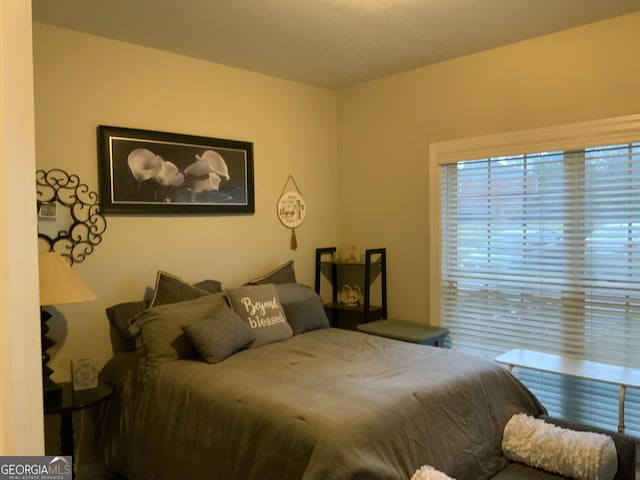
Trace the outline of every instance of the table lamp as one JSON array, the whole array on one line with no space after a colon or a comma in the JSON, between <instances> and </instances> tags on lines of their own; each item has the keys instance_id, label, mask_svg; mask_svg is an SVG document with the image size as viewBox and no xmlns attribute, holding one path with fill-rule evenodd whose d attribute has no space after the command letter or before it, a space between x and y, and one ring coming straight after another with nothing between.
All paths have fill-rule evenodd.
<instances>
[{"instance_id":1,"label":"table lamp","mask_svg":"<svg viewBox=\"0 0 640 480\"><path fill-rule=\"evenodd\" d=\"M60 254L53 252L41 252L39 256L39 276L41 315L41 337L44 402L45 406L53 406L62 404L62 391L60 386L48 377L54 372L48 365L50 358L47 350L57 342L47 336L49 329L47 322L52 315L44 310L43 306L85 302L97 300L96 296Z\"/></svg>"}]
</instances>

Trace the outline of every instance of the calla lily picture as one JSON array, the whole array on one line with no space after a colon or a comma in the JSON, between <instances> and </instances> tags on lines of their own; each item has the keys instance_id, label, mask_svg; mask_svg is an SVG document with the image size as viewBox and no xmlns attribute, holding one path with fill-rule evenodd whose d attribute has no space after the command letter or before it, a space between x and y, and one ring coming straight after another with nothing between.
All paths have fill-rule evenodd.
<instances>
[{"instance_id":1,"label":"calla lily picture","mask_svg":"<svg viewBox=\"0 0 640 480\"><path fill-rule=\"evenodd\" d=\"M98 154L101 209L103 213L126 213L131 214L164 213L169 214L192 213L211 214L254 213L253 144L249 142L119 127L98 126Z\"/></svg>"}]
</instances>

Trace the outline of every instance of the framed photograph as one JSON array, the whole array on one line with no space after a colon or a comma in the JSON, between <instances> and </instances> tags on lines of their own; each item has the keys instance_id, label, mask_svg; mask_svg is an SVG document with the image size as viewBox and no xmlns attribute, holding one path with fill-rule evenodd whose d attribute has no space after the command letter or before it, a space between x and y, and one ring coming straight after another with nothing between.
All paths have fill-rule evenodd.
<instances>
[{"instance_id":1,"label":"framed photograph","mask_svg":"<svg viewBox=\"0 0 640 480\"><path fill-rule=\"evenodd\" d=\"M43 202L40 204L38 212L41 219L48 219L55 220L57 215L57 202L53 201L54 202Z\"/></svg>"},{"instance_id":2,"label":"framed photograph","mask_svg":"<svg viewBox=\"0 0 640 480\"><path fill-rule=\"evenodd\" d=\"M253 143L247 142L145 130L106 126L99 126L97 130L98 138L98 165L100 202L102 213L143 214L250 214L255 213L253 159Z\"/></svg>"}]
</instances>

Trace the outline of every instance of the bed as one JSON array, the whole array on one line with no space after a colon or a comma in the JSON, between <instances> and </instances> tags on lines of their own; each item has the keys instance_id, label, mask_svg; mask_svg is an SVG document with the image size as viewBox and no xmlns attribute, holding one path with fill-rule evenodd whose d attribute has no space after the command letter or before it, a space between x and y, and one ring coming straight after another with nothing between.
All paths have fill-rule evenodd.
<instances>
[{"instance_id":1,"label":"bed","mask_svg":"<svg viewBox=\"0 0 640 480\"><path fill-rule=\"evenodd\" d=\"M289 284L276 287L291 333L284 337L254 347L255 341L210 364L185 347L185 318L173 319L179 305L210 302L209 298L183 301L184 295L175 295L165 309L174 312L163 317L181 337L164 338L178 354L149 365L149 345L158 346L157 337L144 339L144 329L159 322L149 322L132 329L129 319L129 342L135 339L138 348L121 348L100 372L102 380L114 386L115 393L102 414L101 443L107 466L131 479L294 480L408 480L421 465L431 465L459 480L479 480L491 478L507 465L499 446L505 424L516 412L537 416L546 412L534 396L510 373L492 361L454 351L402 342L359 332L336 329L321 321L312 328L301 328L296 319L321 318L322 304L313 291ZM304 301L290 292L304 292ZM142 314L163 308L155 306Z\"/></svg>"}]
</instances>

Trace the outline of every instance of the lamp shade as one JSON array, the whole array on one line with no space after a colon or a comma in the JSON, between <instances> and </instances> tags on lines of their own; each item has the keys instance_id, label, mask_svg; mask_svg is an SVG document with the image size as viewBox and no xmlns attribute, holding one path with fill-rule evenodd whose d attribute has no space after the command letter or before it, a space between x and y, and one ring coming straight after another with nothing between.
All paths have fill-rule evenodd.
<instances>
[{"instance_id":1,"label":"lamp shade","mask_svg":"<svg viewBox=\"0 0 640 480\"><path fill-rule=\"evenodd\" d=\"M39 274L40 296L40 305L53 305L84 302L96 300L97 296L94 293L64 259L58 254L54 252L41 252L39 256Z\"/></svg>"}]
</instances>

